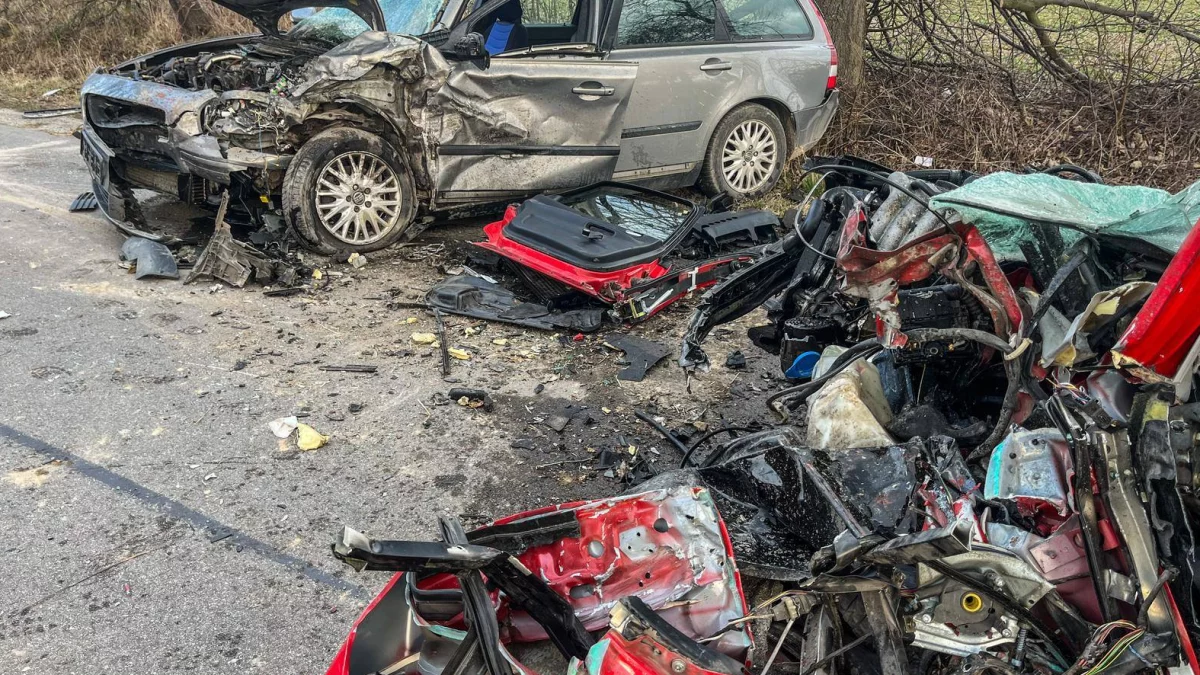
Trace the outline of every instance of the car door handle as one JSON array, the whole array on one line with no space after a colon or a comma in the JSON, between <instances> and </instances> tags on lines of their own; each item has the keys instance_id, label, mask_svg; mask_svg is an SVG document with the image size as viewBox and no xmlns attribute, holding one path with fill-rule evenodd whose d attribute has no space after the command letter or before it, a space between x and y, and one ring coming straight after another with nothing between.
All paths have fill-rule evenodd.
<instances>
[{"instance_id":1,"label":"car door handle","mask_svg":"<svg viewBox=\"0 0 1200 675\"><path fill-rule=\"evenodd\" d=\"M724 71L731 70L733 66L732 62L713 59L710 59L702 64L699 70L707 72L716 71Z\"/></svg>"},{"instance_id":2,"label":"car door handle","mask_svg":"<svg viewBox=\"0 0 1200 675\"><path fill-rule=\"evenodd\" d=\"M585 82L573 88L572 93L582 96L611 96L615 94L615 87L605 86L597 82Z\"/></svg>"}]
</instances>

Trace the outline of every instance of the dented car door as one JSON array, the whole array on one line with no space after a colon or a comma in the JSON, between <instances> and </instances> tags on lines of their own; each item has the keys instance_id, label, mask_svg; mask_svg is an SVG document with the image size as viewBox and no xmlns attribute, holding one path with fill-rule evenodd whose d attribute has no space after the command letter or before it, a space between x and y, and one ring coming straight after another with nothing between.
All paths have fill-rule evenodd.
<instances>
[{"instance_id":1,"label":"dented car door","mask_svg":"<svg viewBox=\"0 0 1200 675\"><path fill-rule=\"evenodd\" d=\"M444 203L489 201L541 191L573 187L611 178L619 155L624 116L637 72L636 63L602 61L597 56L545 54L493 58L486 67L479 61L456 62L444 88L460 101L479 101L487 113L458 119L488 120L486 124L463 124L443 127L436 151L437 201Z\"/></svg>"}]
</instances>

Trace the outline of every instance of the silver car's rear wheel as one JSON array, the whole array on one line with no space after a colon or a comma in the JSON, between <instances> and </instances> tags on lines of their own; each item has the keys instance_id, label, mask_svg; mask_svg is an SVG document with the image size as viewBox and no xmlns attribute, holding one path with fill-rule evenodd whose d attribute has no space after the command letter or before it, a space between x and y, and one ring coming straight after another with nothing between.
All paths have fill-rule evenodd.
<instances>
[{"instance_id":1,"label":"silver car's rear wheel","mask_svg":"<svg viewBox=\"0 0 1200 675\"><path fill-rule=\"evenodd\" d=\"M774 188L782 174L788 154L788 141L782 121L773 111L758 103L747 103L733 109L717 124L711 137L699 179L701 188L710 195L725 193L737 200L759 196Z\"/></svg>"},{"instance_id":2,"label":"silver car's rear wheel","mask_svg":"<svg viewBox=\"0 0 1200 675\"><path fill-rule=\"evenodd\" d=\"M756 119L750 119L736 126L726 140L722 154L722 173L727 183L737 191L744 194L754 193L768 183L777 169L780 158L780 143L772 129L763 121Z\"/></svg>"},{"instance_id":3,"label":"silver car's rear wheel","mask_svg":"<svg viewBox=\"0 0 1200 675\"><path fill-rule=\"evenodd\" d=\"M354 151L342 154L329 161L318 174L315 204L321 225L337 240L356 246L371 244L387 237L400 222L403 203L397 175L383 159L369 152Z\"/></svg>"}]
</instances>

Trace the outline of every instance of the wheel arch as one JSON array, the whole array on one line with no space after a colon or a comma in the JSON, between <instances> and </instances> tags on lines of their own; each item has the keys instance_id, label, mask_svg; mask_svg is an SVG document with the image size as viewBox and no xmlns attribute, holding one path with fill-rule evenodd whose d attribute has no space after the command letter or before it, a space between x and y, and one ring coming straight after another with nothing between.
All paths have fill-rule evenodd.
<instances>
[{"instance_id":1,"label":"wheel arch","mask_svg":"<svg viewBox=\"0 0 1200 675\"><path fill-rule=\"evenodd\" d=\"M768 109L776 116L784 130L786 147L785 160L789 157L796 146L796 134L795 123L790 109L784 102L778 99L767 97L760 97L745 100L731 107L725 114L726 115L742 105L751 104L758 104Z\"/></svg>"},{"instance_id":2,"label":"wheel arch","mask_svg":"<svg viewBox=\"0 0 1200 675\"><path fill-rule=\"evenodd\" d=\"M414 136L420 136L415 130L405 129L394 117L381 108L366 100L355 97L338 99L320 105L315 112L309 115L295 132L300 144L325 130L338 126L350 126L374 133L387 140L406 161L422 208L428 205L431 181L422 145Z\"/></svg>"}]
</instances>

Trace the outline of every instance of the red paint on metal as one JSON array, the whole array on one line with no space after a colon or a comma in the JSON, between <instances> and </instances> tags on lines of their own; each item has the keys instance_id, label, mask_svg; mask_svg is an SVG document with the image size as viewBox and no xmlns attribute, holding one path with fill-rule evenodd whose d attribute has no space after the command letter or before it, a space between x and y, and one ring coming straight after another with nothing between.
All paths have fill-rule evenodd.
<instances>
[{"instance_id":1,"label":"red paint on metal","mask_svg":"<svg viewBox=\"0 0 1200 675\"><path fill-rule=\"evenodd\" d=\"M744 616L746 611L741 579L734 561L732 543L724 524L703 488L691 488L692 501L676 504L670 498L679 491L655 492L603 500L547 506L498 519L493 525L509 524L557 511L575 511L581 536L564 538L548 544L531 547L516 557L524 565L569 602L588 630L598 630L609 624L609 611L620 598L635 594L682 632L696 638L711 636L731 620ZM492 591L503 642L532 642L548 638L540 625L524 611L509 606L508 599ZM356 621L347 639L336 656L326 675L346 675L357 626L404 575L396 574ZM458 588L458 579L452 574L435 574L420 580L417 587L428 590ZM747 629L743 642L732 644L733 656L744 656L753 638ZM439 624L465 630L462 614ZM722 548L724 556L715 556L710 544Z\"/></svg>"},{"instance_id":2,"label":"red paint on metal","mask_svg":"<svg viewBox=\"0 0 1200 675\"><path fill-rule=\"evenodd\" d=\"M1001 269L993 253L983 237L974 226L959 223L956 227L958 233L964 242L968 252L968 257L978 263L980 271L991 292L999 300L1007 319L1008 326L996 326L999 336L1006 338L1019 329L1024 318L1015 293L1008 279Z\"/></svg>"},{"instance_id":3,"label":"red paint on metal","mask_svg":"<svg viewBox=\"0 0 1200 675\"><path fill-rule=\"evenodd\" d=\"M1194 675L1200 675L1200 661L1197 657L1190 635L1180 613L1171 589L1168 584L1163 590L1169 606L1175 630L1180 642L1189 667Z\"/></svg>"},{"instance_id":4,"label":"red paint on metal","mask_svg":"<svg viewBox=\"0 0 1200 675\"><path fill-rule=\"evenodd\" d=\"M1200 304L1200 267L1196 264L1200 256L1200 221L1198 221L1161 277L1156 287L1112 350L1126 359L1130 359L1156 374L1166 378L1174 378L1182 362L1200 335L1200 312L1195 311Z\"/></svg>"},{"instance_id":5,"label":"red paint on metal","mask_svg":"<svg viewBox=\"0 0 1200 675\"><path fill-rule=\"evenodd\" d=\"M517 207L510 204L502 219L486 225L483 230L488 241L473 243L475 245L494 252L523 266L606 302L614 304L626 300L626 292L636 283L658 278L668 273L669 269L655 261L636 265L610 272L598 272L582 269L507 238L502 230L516 217Z\"/></svg>"},{"instance_id":6,"label":"red paint on metal","mask_svg":"<svg viewBox=\"0 0 1200 675\"><path fill-rule=\"evenodd\" d=\"M346 675L349 671L350 655L353 644L356 638L359 625L367 615L371 613L385 596L390 592L392 588L401 578L403 574L395 574L379 593L372 600L356 619L348 636L336 654L325 675Z\"/></svg>"},{"instance_id":7,"label":"red paint on metal","mask_svg":"<svg viewBox=\"0 0 1200 675\"><path fill-rule=\"evenodd\" d=\"M627 640L615 629L605 635L608 644L598 665L599 672L593 673L587 668L588 664L581 664L580 675L722 675L715 671L707 670L649 635L642 635L632 640Z\"/></svg>"}]
</instances>

